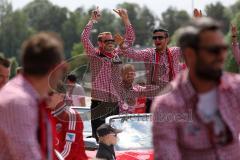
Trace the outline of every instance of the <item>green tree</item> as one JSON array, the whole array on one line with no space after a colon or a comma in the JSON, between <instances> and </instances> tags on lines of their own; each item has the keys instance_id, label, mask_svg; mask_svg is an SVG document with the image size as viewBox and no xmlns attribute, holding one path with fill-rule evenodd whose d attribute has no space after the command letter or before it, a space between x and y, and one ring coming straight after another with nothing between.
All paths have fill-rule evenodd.
<instances>
[{"instance_id":1,"label":"green tree","mask_svg":"<svg viewBox=\"0 0 240 160\"><path fill-rule=\"evenodd\" d=\"M21 43L22 45L23 41L33 32L28 28L27 21L27 17L21 10L17 10L17 11L11 13L4 17L0 26L0 51L4 53L6 57L16 57L18 58L20 51Z\"/></svg>"},{"instance_id":2,"label":"green tree","mask_svg":"<svg viewBox=\"0 0 240 160\"><path fill-rule=\"evenodd\" d=\"M87 23L88 17L86 12L84 12L83 8L78 8L73 12L69 12L68 14L68 18L64 23L62 26L62 36L65 43L64 44L67 58L68 58L72 55L70 54L73 48L73 45L80 42L80 35L83 29L83 28Z\"/></svg>"},{"instance_id":3,"label":"green tree","mask_svg":"<svg viewBox=\"0 0 240 160\"><path fill-rule=\"evenodd\" d=\"M27 14L28 18L28 22L30 26L38 31L54 31L60 33L61 33L62 26L63 24L67 19L67 15L68 11L67 8L61 8L58 6L54 5L50 2L47 0L36 0L32 2L31 2L24 7L24 12Z\"/></svg>"},{"instance_id":4,"label":"green tree","mask_svg":"<svg viewBox=\"0 0 240 160\"><path fill-rule=\"evenodd\" d=\"M213 3L206 6L205 9L206 13L208 17L211 17L219 21L220 21L223 26L223 32L226 33L229 31L230 22L230 18L229 13L227 8L225 8L221 2L216 2L218 3L214 4Z\"/></svg>"},{"instance_id":5,"label":"green tree","mask_svg":"<svg viewBox=\"0 0 240 160\"><path fill-rule=\"evenodd\" d=\"M127 2L120 4L119 3L118 7L127 9L129 17L133 26L135 30L136 38L135 44L137 44L143 46L150 45L151 43L151 36L152 32L155 27L155 25L157 18L145 5L142 9L138 4L134 3L125 3ZM118 25L121 25L121 26L117 27L120 28L120 32L123 33L124 31L124 27L123 29L122 25L119 19L117 26Z\"/></svg>"},{"instance_id":6,"label":"green tree","mask_svg":"<svg viewBox=\"0 0 240 160\"><path fill-rule=\"evenodd\" d=\"M169 7L166 11L162 13L162 18L160 20L160 25L159 27L167 29L169 32L170 36L180 27L186 23L190 20L190 17L186 11L182 10L179 11L175 8Z\"/></svg>"}]
</instances>

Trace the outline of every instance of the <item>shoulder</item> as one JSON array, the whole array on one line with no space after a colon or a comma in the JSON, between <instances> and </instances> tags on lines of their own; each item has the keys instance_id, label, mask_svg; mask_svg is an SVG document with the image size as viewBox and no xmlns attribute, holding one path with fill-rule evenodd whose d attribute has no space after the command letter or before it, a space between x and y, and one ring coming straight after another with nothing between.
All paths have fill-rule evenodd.
<instances>
[{"instance_id":1,"label":"shoulder","mask_svg":"<svg viewBox=\"0 0 240 160\"><path fill-rule=\"evenodd\" d=\"M16 85L12 82L11 81L8 85L3 88L0 92L0 98L1 96L0 103L1 107L14 107L23 109L24 106L28 108L29 107L33 107L33 105L37 105L37 99L33 97L32 98L32 94L26 90L25 90L23 86Z\"/></svg>"},{"instance_id":2,"label":"shoulder","mask_svg":"<svg viewBox=\"0 0 240 160\"><path fill-rule=\"evenodd\" d=\"M225 72L222 77L222 83L221 83L223 87L226 87L234 91L234 90L236 91L240 91L240 75L238 74Z\"/></svg>"},{"instance_id":3,"label":"shoulder","mask_svg":"<svg viewBox=\"0 0 240 160\"><path fill-rule=\"evenodd\" d=\"M185 102L183 97L182 94L182 87L180 87L180 85L184 85L176 79L167 85L171 88L171 91L167 93L162 94L158 96L156 96L153 102L152 109L153 112L157 110L166 111L177 111L183 108L181 107L184 106Z\"/></svg>"}]
</instances>

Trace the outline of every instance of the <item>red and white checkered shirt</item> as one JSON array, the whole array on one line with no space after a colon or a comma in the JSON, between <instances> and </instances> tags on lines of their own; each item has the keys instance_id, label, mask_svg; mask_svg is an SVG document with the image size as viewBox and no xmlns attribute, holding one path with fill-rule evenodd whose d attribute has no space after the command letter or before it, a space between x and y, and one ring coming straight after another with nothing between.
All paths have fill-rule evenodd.
<instances>
[{"instance_id":1,"label":"red and white checkered shirt","mask_svg":"<svg viewBox=\"0 0 240 160\"><path fill-rule=\"evenodd\" d=\"M29 82L22 75L18 75L6 84L0 91L0 149L1 147L0 156L0 160L28 160L32 159L36 160L40 160L42 159L40 147L37 134L38 130L39 114L39 108L38 104L40 97L38 93ZM51 137L51 135L48 136Z\"/></svg>"},{"instance_id":2,"label":"red and white checkered shirt","mask_svg":"<svg viewBox=\"0 0 240 160\"><path fill-rule=\"evenodd\" d=\"M81 40L83 44L85 50L90 59L90 63L92 78L92 90L91 94L93 99L102 101L111 102L115 102L117 101L116 92L113 86L111 77L112 67L113 64L105 59L99 56L99 51L95 48L94 47L89 39L90 33L93 26L93 24L92 23L88 23L84 29L82 33ZM125 39L125 44L128 46L132 45L135 39L135 36L132 25L128 25L126 26L125 27L126 33L124 37ZM113 54L118 55L122 54L120 49L116 48ZM120 76L120 75L115 74L115 76L121 77Z\"/></svg>"},{"instance_id":3,"label":"red and white checkered shirt","mask_svg":"<svg viewBox=\"0 0 240 160\"><path fill-rule=\"evenodd\" d=\"M133 48L126 48L128 49L123 49L123 51L124 55L128 57L136 60L143 61L145 62L147 80L147 84L152 84L152 76L157 77L154 79L154 83L157 84L161 84L162 80L169 82L170 81L169 76L170 72L170 66L167 53L168 52L160 53L160 60L159 60L156 75L153 74L155 74L153 68L156 63L156 54L157 54L154 48L149 48L141 50L136 50ZM181 71L181 68L179 64L179 60L182 53L179 47L172 47L168 49L170 50L172 57L172 61L173 71L175 75Z\"/></svg>"},{"instance_id":4,"label":"red and white checkered shirt","mask_svg":"<svg viewBox=\"0 0 240 160\"><path fill-rule=\"evenodd\" d=\"M120 113L134 113L136 105L137 99L138 98L143 96L147 97L151 97L155 96L166 86L167 82L162 81L161 85L151 85L141 86L136 84L132 84L132 86L126 87L124 83L121 78L119 80L119 77L113 75L121 75L120 70L121 67L117 64L112 66L112 77L113 85L118 95L118 97ZM128 109L124 109L124 106L128 105L127 106ZM134 104L128 104L131 103L134 101Z\"/></svg>"},{"instance_id":5,"label":"red and white checkered shirt","mask_svg":"<svg viewBox=\"0 0 240 160\"><path fill-rule=\"evenodd\" d=\"M232 43L232 48L233 54L237 63L240 64L240 52L239 43Z\"/></svg>"},{"instance_id":6,"label":"red and white checkered shirt","mask_svg":"<svg viewBox=\"0 0 240 160\"><path fill-rule=\"evenodd\" d=\"M157 160L217 160L240 160L240 145L239 141L240 125L240 106L239 102L240 96L240 76L235 74L224 73L217 89L218 108L226 125L227 125L232 134L233 140L229 143L225 145L213 145L209 133L209 128L198 117L196 111L198 100L198 96L188 78L187 71L182 73L172 82L173 90L169 93L165 95L157 97L153 103L153 134L154 154Z\"/></svg>"}]
</instances>

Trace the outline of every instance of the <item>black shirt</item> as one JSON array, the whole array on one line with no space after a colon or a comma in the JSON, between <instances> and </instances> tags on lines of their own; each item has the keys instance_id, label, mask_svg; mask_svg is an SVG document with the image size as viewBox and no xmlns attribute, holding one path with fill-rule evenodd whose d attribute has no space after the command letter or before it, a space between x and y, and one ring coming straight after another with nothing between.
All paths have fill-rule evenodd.
<instances>
[{"instance_id":1,"label":"black shirt","mask_svg":"<svg viewBox=\"0 0 240 160\"><path fill-rule=\"evenodd\" d=\"M109 146L105 144L101 143L99 143L99 147L96 155L96 158L99 158L109 160L114 160L116 159L115 155L114 146L112 145Z\"/></svg>"}]
</instances>

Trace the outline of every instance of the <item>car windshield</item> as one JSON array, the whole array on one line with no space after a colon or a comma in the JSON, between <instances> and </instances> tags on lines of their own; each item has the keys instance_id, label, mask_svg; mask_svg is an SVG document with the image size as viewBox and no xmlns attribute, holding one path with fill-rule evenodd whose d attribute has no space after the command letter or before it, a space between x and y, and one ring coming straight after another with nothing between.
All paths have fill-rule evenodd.
<instances>
[{"instance_id":1,"label":"car windshield","mask_svg":"<svg viewBox=\"0 0 240 160\"><path fill-rule=\"evenodd\" d=\"M119 140L115 148L117 151L126 150L148 149L152 149L152 134L151 130L152 124L152 116L149 114L141 114L143 115L138 115L126 116L128 115L121 117L122 116L112 118L109 122L114 128L120 129L123 131L117 135Z\"/></svg>"},{"instance_id":2,"label":"car windshield","mask_svg":"<svg viewBox=\"0 0 240 160\"><path fill-rule=\"evenodd\" d=\"M92 132L91 125L91 116L90 109L86 108L76 108L78 107L74 108L76 107L72 108L74 109L80 113L81 118L83 122L84 128L83 132Z\"/></svg>"}]
</instances>

